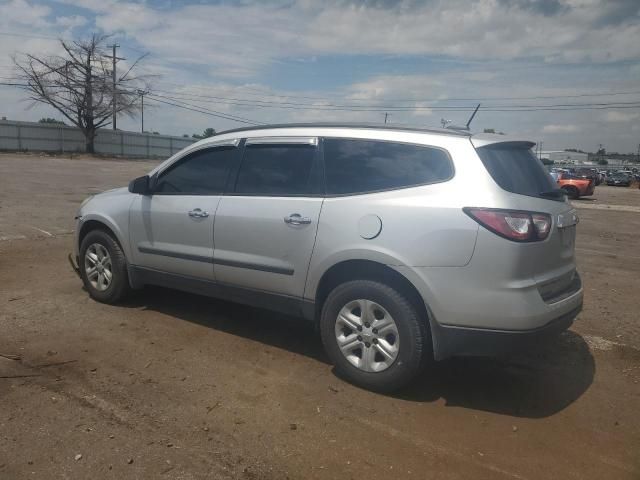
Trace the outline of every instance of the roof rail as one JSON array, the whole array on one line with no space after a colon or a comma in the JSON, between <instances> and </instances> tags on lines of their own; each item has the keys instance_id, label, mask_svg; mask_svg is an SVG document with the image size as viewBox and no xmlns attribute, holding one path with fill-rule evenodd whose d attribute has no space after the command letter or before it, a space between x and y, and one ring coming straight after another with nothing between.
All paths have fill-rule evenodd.
<instances>
[{"instance_id":1,"label":"roof rail","mask_svg":"<svg viewBox=\"0 0 640 480\"><path fill-rule=\"evenodd\" d=\"M262 125L240 128L217 132L216 136L233 133L249 131L272 129L291 128L351 128L372 129L395 130L399 130L451 135L461 135L469 136L470 133L455 129L420 127L386 123L388 124L354 123L326 122L319 122L315 123L301 123Z\"/></svg>"}]
</instances>

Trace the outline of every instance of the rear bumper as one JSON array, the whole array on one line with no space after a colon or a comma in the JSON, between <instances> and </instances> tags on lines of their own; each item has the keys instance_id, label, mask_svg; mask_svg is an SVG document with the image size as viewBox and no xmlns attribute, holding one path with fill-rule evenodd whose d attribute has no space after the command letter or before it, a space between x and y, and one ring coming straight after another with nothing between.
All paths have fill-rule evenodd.
<instances>
[{"instance_id":1,"label":"rear bumper","mask_svg":"<svg viewBox=\"0 0 640 480\"><path fill-rule=\"evenodd\" d=\"M538 343L556 335L568 329L582 309L582 302L578 307L568 312L540 327L527 330L496 330L442 325L438 325L438 360L454 356L507 356L532 347Z\"/></svg>"}]
</instances>

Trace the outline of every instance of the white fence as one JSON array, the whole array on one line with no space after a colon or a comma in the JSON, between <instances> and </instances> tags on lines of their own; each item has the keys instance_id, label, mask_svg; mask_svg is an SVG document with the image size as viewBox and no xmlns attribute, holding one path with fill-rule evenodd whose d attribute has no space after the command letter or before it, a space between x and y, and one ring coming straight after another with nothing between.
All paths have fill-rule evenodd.
<instances>
[{"instance_id":1,"label":"white fence","mask_svg":"<svg viewBox=\"0 0 640 480\"><path fill-rule=\"evenodd\" d=\"M0 151L33 151L56 152L85 152L85 139L81 132L78 128L61 125L0 120ZM99 129L94 144L96 153L129 157L168 157L196 141L188 138L104 129Z\"/></svg>"}]
</instances>

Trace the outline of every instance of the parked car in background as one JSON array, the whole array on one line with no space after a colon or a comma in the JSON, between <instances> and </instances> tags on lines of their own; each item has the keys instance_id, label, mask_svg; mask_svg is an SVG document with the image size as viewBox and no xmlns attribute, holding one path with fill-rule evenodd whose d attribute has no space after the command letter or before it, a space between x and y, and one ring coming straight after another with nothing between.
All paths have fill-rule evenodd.
<instances>
[{"instance_id":1,"label":"parked car in background","mask_svg":"<svg viewBox=\"0 0 640 480\"><path fill-rule=\"evenodd\" d=\"M574 176L579 178L583 178L592 180L596 186L600 184L602 180L600 174L594 169L583 168L579 168L573 172Z\"/></svg>"},{"instance_id":2,"label":"parked car in background","mask_svg":"<svg viewBox=\"0 0 640 480\"><path fill-rule=\"evenodd\" d=\"M594 194L595 188L595 180L575 176L568 173L562 173L558 175L557 184L571 199L577 199L584 196L590 196Z\"/></svg>"},{"instance_id":3,"label":"parked car in background","mask_svg":"<svg viewBox=\"0 0 640 480\"><path fill-rule=\"evenodd\" d=\"M556 334L568 328L582 307L583 289L575 264L576 212L532 152L533 142L496 135L384 126L324 124L263 126L230 131L196 142L124 188L98 194L84 202L77 213L74 246L77 268L89 296L104 303L119 303L131 289L154 284L267 308L306 319L318 329L328 357L344 377L361 386L375 390L394 390L413 379L427 362L459 355L492 355L520 349L526 340Z\"/></svg>"},{"instance_id":4,"label":"parked car in background","mask_svg":"<svg viewBox=\"0 0 640 480\"><path fill-rule=\"evenodd\" d=\"M607 181L607 185L612 186L620 186L629 187L631 184L631 178L627 174L623 173L614 173L608 177Z\"/></svg>"}]
</instances>

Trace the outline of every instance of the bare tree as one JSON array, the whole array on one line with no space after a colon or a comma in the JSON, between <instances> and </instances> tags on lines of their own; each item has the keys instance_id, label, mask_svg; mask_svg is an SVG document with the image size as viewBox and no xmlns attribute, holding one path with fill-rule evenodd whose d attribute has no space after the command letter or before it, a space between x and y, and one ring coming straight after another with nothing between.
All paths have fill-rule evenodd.
<instances>
[{"instance_id":1,"label":"bare tree","mask_svg":"<svg viewBox=\"0 0 640 480\"><path fill-rule=\"evenodd\" d=\"M12 58L18 70L18 76L24 83L23 87L33 101L50 105L81 130L85 137L87 153L94 153L94 141L97 129L111 123L114 103L116 112L134 116L140 109L138 90L145 81L145 77L132 75L132 72L144 55L131 64L130 68L117 78L114 91L111 57L105 53L104 46L107 36L93 34L89 39L70 42L59 40L64 54L39 57L31 54L26 54L24 59Z\"/></svg>"}]
</instances>

